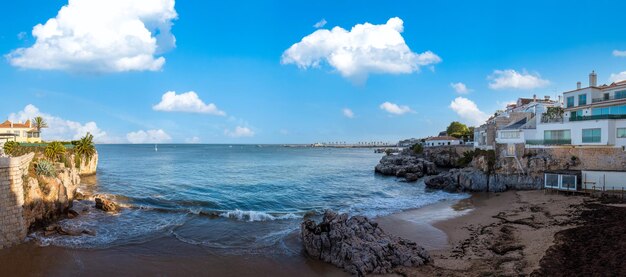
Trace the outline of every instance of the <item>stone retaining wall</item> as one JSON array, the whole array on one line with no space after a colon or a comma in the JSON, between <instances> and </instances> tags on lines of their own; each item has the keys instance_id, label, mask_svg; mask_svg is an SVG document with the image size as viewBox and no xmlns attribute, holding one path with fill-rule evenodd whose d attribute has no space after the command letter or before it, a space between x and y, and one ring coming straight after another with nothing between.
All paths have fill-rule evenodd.
<instances>
[{"instance_id":1,"label":"stone retaining wall","mask_svg":"<svg viewBox=\"0 0 626 277\"><path fill-rule=\"evenodd\" d=\"M20 242L27 236L27 227L23 217L24 191L23 182L28 173L28 167L35 154L31 153L20 157L6 158L0 158L0 249L11 246Z\"/></svg>"}]
</instances>

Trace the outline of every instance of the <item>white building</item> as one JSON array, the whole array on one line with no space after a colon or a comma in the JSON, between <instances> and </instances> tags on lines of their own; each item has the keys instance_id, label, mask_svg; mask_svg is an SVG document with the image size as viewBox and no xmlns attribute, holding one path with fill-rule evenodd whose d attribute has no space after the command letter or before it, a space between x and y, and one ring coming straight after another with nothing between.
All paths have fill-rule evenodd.
<instances>
[{"instance_id":1,"label":"white building","mask_svg":"<svg viewBox=\"0 0 626 277\"><path fill-rule=\"evenodd\" d=\"M599 146L620 147L624 148L626 144L626 80L608 85L597 86L597 74L593 71L589 76L589 86L582 89L579 81L576 89L562 93L565 104L563 117L556 120L543 120L538 124L535 143L529 143L528 139L526 144L550 145Z\"/></svg>"},{"instance_id":2,"label":"white building","mask_svg":"<svg viewBox=\"0 0 626 277\"><path fill-rule=\"evenodd\" d=\"M459 145L463 144L463 140L454 137L448 136L438 136L436 137L430 137L425 140L424 145L425 147L444 146Z\"/></svg>"}]
</instances>

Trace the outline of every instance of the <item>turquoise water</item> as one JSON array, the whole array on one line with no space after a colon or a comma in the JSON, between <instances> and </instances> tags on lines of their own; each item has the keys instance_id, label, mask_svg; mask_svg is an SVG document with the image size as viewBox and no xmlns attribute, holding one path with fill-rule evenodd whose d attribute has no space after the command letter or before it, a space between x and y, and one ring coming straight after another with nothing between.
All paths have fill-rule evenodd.
<instances>
[{"instance_id":1,"label":"turquoise water","mask_svg":"<svg viewBox=\"0 0 626 277\"><path fill-rule=\"evenodd\" d=\"M327 209L374 217L419 207L443 200L465 198L465 195L425 190L423 183L402 183L395 178L376 175L373 170L381 156L370 149L291 148L281 146L229 145L159 145L157 152L154 145L97 145L100 158L96 178L85 178L82 190L110 195L126 208L116 216L92 210L75 219L60 222L71 228L88 228L96 231L96 236L40 238L44 244L83 248L100 248L145 241L164 236L173 236L184 242L233 251L252 251L283 248L285 237L297 230L304 215L318 215Z\"/></svg>"}]
</instances>

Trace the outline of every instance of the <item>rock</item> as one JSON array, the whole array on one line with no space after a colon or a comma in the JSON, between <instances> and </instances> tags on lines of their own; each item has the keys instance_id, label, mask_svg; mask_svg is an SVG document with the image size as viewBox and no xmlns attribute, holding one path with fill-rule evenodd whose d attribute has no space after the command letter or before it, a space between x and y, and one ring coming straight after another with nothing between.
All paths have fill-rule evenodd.
<instances>
[{"instance_id":1,"label":"rock","mask_svg":"<svg viewBox=\"0 0 626 277\"><path fill-rule=\"evenodd\" d=\"M440 189L449 192L500 192L512 189L517 190L528 190L541 189L543 185L543 179L539 176L535 176L520 174L506 174L500 173L488 174L478 169L471 167L459 169L453 169L435 176L428 177L424 180L426 187L434 189Z\"/></svg>"},{"instance_id":2,"label":"rock","mask_svg":"<svg viewBox=\"0 0 626 277\"><path fill-rule=\"evenodd\" d=\"M412 155L399 154L401 155L393 155L383 156L379 163L375 168L375 172L385 175L405 178L409 174L414 174L409 176L412 180L417 174L417 179L427 175L433 175L438 173L437 169L434 163L419 157Z\"/></svg>"},{"instance_id":3,"label":"rock","mask_svg":"<svg viewBox=\"0 0 626 277\"><path fill-rule=\"evenodd\" d=\"M433 261L430 256L424 248L411 241L386 234L375 222L370 222L366 217L356 216L349 218L347 214L338 214L328 210L324 215L321 223L317 224L314 220L307 219L301 225L301 236L304 248L308 255L332 264L345 270L353 275L362 276L366 274L384 274L391 273L397 266L416 267Z\"/></svg>"},{"instance_id":4,"label":"rock","mask_svg":"<svg viewBox=\"0 0 626 277\"><path fill-rule=\"evenodd\" d=\"M418 174L412 173L407 173L405 176L405 180L408 182L416 182L419 178Z\"/></svg>"},{"instance_id":5,"label":"rock","mask_svg":"<svg viewBox=\"0 0 626 277\"><path fill-rule=\"evenodd\" d=\"M118 210L118 206L112 201L101 197L95 197L95 208L102 210L106 212L114 212Z\"/></svg>"},{"instance_id":6,"label":"rock","mask_svg":"<svg viewBox=\"0 0 626 277\"><path fill-rule=\"evenodd\" d=\"M77 211L76 211L72 209L69 209L67 213L67 217L70 219L72 219L80 215L79 214Z\"/></svg>"}]
</instances>

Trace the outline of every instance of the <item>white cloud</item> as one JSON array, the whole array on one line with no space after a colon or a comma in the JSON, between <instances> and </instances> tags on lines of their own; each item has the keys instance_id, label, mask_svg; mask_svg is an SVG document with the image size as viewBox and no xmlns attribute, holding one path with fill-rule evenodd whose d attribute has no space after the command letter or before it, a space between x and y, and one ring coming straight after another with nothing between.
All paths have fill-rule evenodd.
<instances>
[{"instance_id":1,"label":"white cloud","mask_svg":"<svg viewBox=\"0 0 626 277\"><path fill-rule=\"evenodd\" d=\"M464 83L460 82L456 83L451 83L450 85L457 93L462 94L467 94L472 91L471 90L467 88L467 87Z\"/></svg>"},{"instance_id":2,"label":"white cloud","mask_svg":"<svg viewBox=\"0 0 626 277\"><path fill-rule=\"evenodd\" d=\"M10 121L16 122L20 121L24 122L37 116L43 117L47 123L48 128L42 129L42 139L47 141L56 140L75 140L79 139L89 132L94 136L94 141L101 143L111 142L112 139L107 136L106 132L100 129L95 122L91 121L83 124L75 121L68 120L42 112L35 106L29 103L23 110L16 113L11 113L8 117Z\"/></svg>"},{"instance_id":3,"label":"white cloud","mask_svg":"<svg viewBox=\"0 0 626 277\"><path fill-rule=\"evenodd\" d=\"M327 23L328 22L324 19L321 19L321 20L314 24L313 27L316 28L320 28L324 27Z\"/></svg>"},{"instance_id":4,"label":"white cloud","mask_svg":"<svg viewBox=\"0 0 626 277\"><path fill-rule=\"evenodd\" d=\"M188 138L184 141L187 143L192 144L197 144L201 142L201 139L199 137L195 136L194 137Z\"/></svg>"},{"instance_id":5,"label":"white cloud","mask_svg":"<svg viewBox=\"0 0 626 277\"><path fill-rule=\"evenodd\" d=\"M520 73L516 71L511 69L505 70L494 70L493 74L487 77L491 82L489 83L489 87L494 90L511 88L514 89L531 89L544 87L551 83L547 80L541 79L540 75L536 73L534 74L529 73L524 70Z\"/></svg>"},{"instance_id":6,"label":"white cloud","mask_svg":"<svg viewBox=\"0 0 626 277\"><path fill-rule=\"evenodd\" d=\"M255 135L254 130L253 132L250 128L246 127L237 126L234 130L230 130L228 129L224 130L224 134L230 137L236 138L243 137L251 137Z\"/></svg>"},{"instance_id":7,"label":"white cloud","mask_svg":"<svg viewBox=\"0 0 626 277\"><path fill-rule=\"evenodd\" d=\"M69 0L68 4L60 9L56 17L49 19L46 23L37 25L32 29L32 34L36 41L31 47L15 49L6 56L13 66L31 69L99 72L120 72L129 71L160 70L165 62L165 58L155 56L175 47L175 39L171 32L172 21L178 17L174 8L175 0Z\"/></svg>"},{"instance_id":8,"label":"white cloud","mask_svg":"<svg viewBox=\"0 0 626 277\"><path fill-rule=\"evenodd\" d=\"M621 81L626 80L626 71L622 71L624 72L620 72L616 74L611 73L610 78L609 78L611 82L617 82Z\"/></svg>"},{"instance_id":9,"label":"white cloud","mask_svg":"<svg viewBox=\"0 0 626 277\"><path fill-rule=\"evenodd\" d=\"M171 141L171 136L164 131L165 130L159 129L146 130L148 131L141 130L134 132L127 133L126 137L128 141L133 144L150 143L162 143L166 142Z\"/></svg>"},{"instance_id":10,"label":"white cloud","mask_svg":"<svg viewBox=\"0 0 626 277\"><path fill-rule=\"evenodd\" d=\"M295 64L301 68L319 67L322 62L326 62L343 76L358 81L365 80L370 73L389 73L396 74L417 72L423 66L432 65L440 62L441 58L429 50L420 54L411 51L401 34L403 30L403 21L399 18L395 17L388 20L385 24L377 25L366 23L356 25L349 31L339 27L335 27L330 30L326 29L320 29L305 37L299 42L294 44L282 54L281 64Z\"/></svg>"},{"instance_id":11,"label":"white cloud","mask_svg":"<svg viewBox=\"0 0 626 277\"><path fill-rule=\"evenodd\" d=\"M626 51L617 50L613 50L612 54L614 55L612 56L621 57L626 57Z\"/></svg>"},{"instance_id":12,"label":"white cloud","mask_svg":"<svg viewBox=\"0 0 626 277\"><path fill-rule=\"evenodd\" d=\"M389 113L397 115L402 115L406 113L413 112L408 106L402 105L402 106L392 103L388 102L384 102L378 107L381 109Z\"/></svg>"},{"instance_id":13,"label":"white cloud","mask_svg":"<svg viewBox=\"0 0 626 277\"><path fill-rule=\"evenodd\" d=\"M473 101L463 97L458 97L452 101L449 107L459 115L463 119L464 123L477 126L482 124L490 117L486 113L482 112Z\"/></svg>"},{"instance_id":14,"label":"white cloud","mask_svg":"<svg viewBox=\"0 0 626 277\"><path fill-rule=\"evenodd\" d=\"M200 113L224 116L227 114L223 111L219 110L216 105L212 103L206 104L202 101L196 93L192 91L183 93L177 95L175 91L168 91L162 95L161 102L153 106L153 110L157 111L172 112L181 112Z\"/></svg>"},{"instance_id":15,"label":"white cloud","mask_svg":"<svg viewBox=\"0 0 626 277\"><path fill-rule=\"evenodd\" d=\"M354 114L352 110L348 108L344 108L342 111L344 116L348 118L354 118Z\"/></svg>"}]
</instances>

